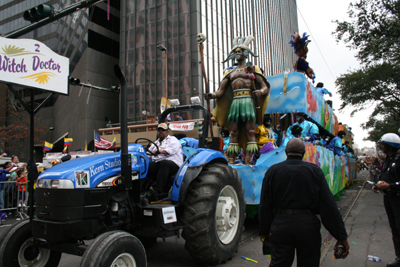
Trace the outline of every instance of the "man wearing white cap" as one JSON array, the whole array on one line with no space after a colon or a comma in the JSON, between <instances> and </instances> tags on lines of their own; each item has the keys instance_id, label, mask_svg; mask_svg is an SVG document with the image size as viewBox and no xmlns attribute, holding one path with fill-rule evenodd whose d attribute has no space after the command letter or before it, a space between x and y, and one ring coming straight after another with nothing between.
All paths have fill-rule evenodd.
<instances>
[{"instance_id":1,"label":"man wearing white cap","mask_svg":"<svg viewBox=\"0 0 400 267\"><path fill-rule=\"evenodd\" d=\"M148 149L153 153L152 160L149 166L148 177L157 182L149 190L149 194L151 198L156 198L162 193L168 191L168 188L166 188L168 179L170 179L172 175L176 174L180 167L183 163L183 153L181 145L177 138L169 135L169 131L167 123L160 123L157 128L158 138L155 142L158 147L158 151L154 144Z\"/></svg>"}]
</instances>

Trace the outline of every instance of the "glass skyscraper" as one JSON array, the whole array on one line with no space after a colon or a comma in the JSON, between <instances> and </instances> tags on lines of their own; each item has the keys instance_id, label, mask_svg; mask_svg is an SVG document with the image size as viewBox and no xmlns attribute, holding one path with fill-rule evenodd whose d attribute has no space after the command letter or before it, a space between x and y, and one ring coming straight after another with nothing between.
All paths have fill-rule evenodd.
<instances>
[{"instance_id":1,"label":"glass skyscraper","mask_svg":"<svg viewBox=\"0 0 400 267\"><path fill-rule=\"evenodd\" d=\"M265 75L275 75L293 67L295 59L292 47L288 44L291 34L298 30L296 2L292 0L139 0L135 1L122 1L121 6L121 65L125 67L125 72L128 79L128 117L132 119L138 119L144 110L153 115L159 114L161 97L178 98L181 104L189 104L190 96L202 96L204 88L199 49L196 39L196 35L201 32L207 36L207 40L204 44L204 54L205 66L210 92L217 90L225 68L233 64L233 62L221 63L228 55L232 47L232 40L237 36L245 37L252 34L255 38L249 47L259 56L254 58L250 56L249 60L264 70ZM165 87L166 72L168 83L168 94ZM156 48L161 45L165 47L165 52ZM187 114L185 119L190 119L191 114Z\"/></svg>"},{"instance_id":2,"label":"glass skyscraper","mask_svg":"<svg viewBox=\"0 0 400 267\"><path fill-rule=\"evenodd\" d=\"M41 41L57 53L70 58L70 75L90 84L107 88L118 83L113 71L114 64L119 63L126 75L128 82L128 117L130 121L143 120L143 111L147 111L146 115L159 115L161 98L166 97L170 99L178 98L181 104L189 104L191 96L199 96L203 99L204 85L198 44L196 39L197 33L203 33L208 37L204 44L204 55L205 69L210 91L216 91L223 76L223 69L233 65L232 61L221 63L228 55L232 47L232 40L237 36L245 37L252 34L256 39L249 45L258 57L248 59L263 69L266 75L275 75L293 67L296 58L291 47L288 43L294 31L298 31L296 1L292 0L121 0L110 0L110 7L103 1L34 30L18 38L29 38ZM75 139L70 150L83 149L85 142L90 143L93 137L93 130L106 127L106 123L119 123L118 94L84 90L79 86L70 86L70 96L55 96L36 116L44 121L45 126L53 128L42 139L51 142L58 140L65 134ZM27 1L1 0L0 5L0 34L3 36L31 23L22 19L25 11L40 4L52 5L57 12L77 2L76 0L31 0ZM34 100L39 103L49 95L38 90ZM181 114L184 119L197 118L201 114ZM7 92L7 87L0 84L3 91ZM167 51L160 51L159 46L165 47ZM164 84L168 79L168 91ZM22 96L30 95L26 92L22 91ZM0 102L5 106L5 98Z\"/></svg>"}]
</instances>

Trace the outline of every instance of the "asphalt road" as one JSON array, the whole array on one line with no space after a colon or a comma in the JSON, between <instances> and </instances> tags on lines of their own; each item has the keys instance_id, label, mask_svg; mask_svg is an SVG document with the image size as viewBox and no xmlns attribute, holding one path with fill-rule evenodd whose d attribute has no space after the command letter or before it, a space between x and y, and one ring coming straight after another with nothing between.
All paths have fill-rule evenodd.
<instances>
[{"instance_id":1,"label":"asphalt road","mask_svg":"<svg viewBox=\"0 0 400 267\"><path fill-rule=\"evenodd\" d=\"M352 210L348 214L346 222L346 227L349 234L349 242L351 246L351 253L346 260L333 260L333 246L334 242L328 232L323 228L321 231L323 242L321 247L322 251L321 266L329 267L334 266L376 266L377 263L371 262L366 259L368 254L385 258L385 264L393 259L389 255L394 255L391 243L391 237L390 232L382 202L382 196L372 193L368 184L360 194L357 202L351 206L368 175L368 171L362 171L354 184L348 187L337 202L339 208L343 216L349 211L349 207L352 206ZM171 237L164 240L159 238L155 245L146 249L149 267L190 267L205 266L191 258L189 254L184 247L185 240L183 238ZM262 255L260 242L257 234L258 228L258 223L256 219L246 219L245 224L245 230L242 236L242 241L239 247L238 253L228 262L217 266L230 266L234 267L251 266L268 266L270 259ZM59 266L64 267L79 266L81 258L63 253ZM257 261L257 265L253 262L242 259L241 255ZM0 227L0 232L5 232L8 226ZM13 223L9 219L6 224Z\"/></svg>"}]
</instances>

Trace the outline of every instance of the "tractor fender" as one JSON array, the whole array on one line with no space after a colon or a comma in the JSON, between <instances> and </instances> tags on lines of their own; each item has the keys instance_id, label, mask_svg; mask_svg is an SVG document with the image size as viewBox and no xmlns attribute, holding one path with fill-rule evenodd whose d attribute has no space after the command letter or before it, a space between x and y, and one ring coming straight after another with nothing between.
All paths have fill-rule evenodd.
<instances>
[{"instance_id":1,"label":"tractor fender","mask_svg":"<svg viewBox=\"0 0 400 267\"><path fill-rule=\"evenodd\" d=\"M200 174L204 166L211 163L221 163L228 164L226 159L221 152L209 149L200 148L193 154L186 159L184 163L178 171L173 182L171 196L171 200L176 203L181 203L185 198L186 193L187 189L192 181Z\"/></svg>"}]
</instances>

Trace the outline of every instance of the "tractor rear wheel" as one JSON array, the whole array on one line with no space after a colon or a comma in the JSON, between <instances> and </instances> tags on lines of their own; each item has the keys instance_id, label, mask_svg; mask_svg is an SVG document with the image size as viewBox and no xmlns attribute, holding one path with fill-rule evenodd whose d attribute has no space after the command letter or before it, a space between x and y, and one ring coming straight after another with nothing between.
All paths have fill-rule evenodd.
<instances>
[{"instance_id":1,"label":"tractor rear wheel","mask_svg":"<svg viewBox=\"0 0 400 267\"><path fill-rule=\"evenodd\" d=\"M241 179L237 176L237 171L225 164L208 164L202 171L196 179L189 186L184 204L184 209L182 215L181 220L185 225L182 235L186 242L185 248L189 251L192 257L205 263L210 264L216 264L223 263L232 258L238 247L241 237L245 216L245 211L244 190L242 187Z\"/></svg>"}]
</instances>

